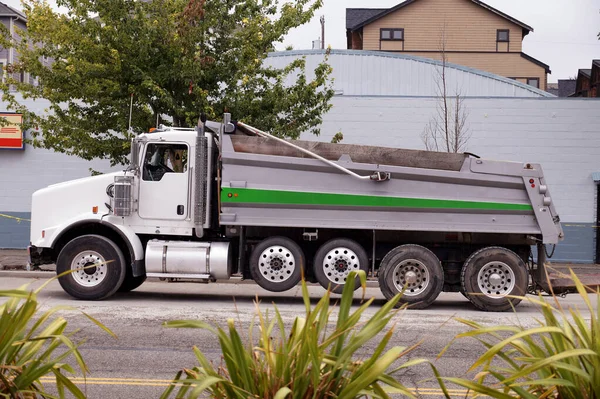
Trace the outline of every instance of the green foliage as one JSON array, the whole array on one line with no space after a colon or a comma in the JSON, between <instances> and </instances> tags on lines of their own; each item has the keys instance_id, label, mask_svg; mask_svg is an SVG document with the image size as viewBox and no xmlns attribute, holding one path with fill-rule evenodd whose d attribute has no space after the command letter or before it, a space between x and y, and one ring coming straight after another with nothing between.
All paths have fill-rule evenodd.
<instances>
[{"instance_id":1,"label":"green foliage","mask_svg":"<svg viewBox=\"0 0 600 399\"><path fill-rule=\"evenodd\" d=\"M312 309L306 284L301 285L307 315L295 319L290 331L286 331L279 311L275 307L275 317L272 321L257 308L258 344L254 344L255 321L250 326L247 339L243 338L231 318L228 322L228 332L199 321L174 321L165 323L166 327L187 328L201 328L213 332L219 340L225 365L216 369L196 346L194 350L200 365L191 369L184 369L177 374L174 384L182 384L176 398L197 398L206 390L212 398L266 399L301 398L355 398L366 395L376 398L388 398L381 385L386 384L395 388L398 393L413 397L410 391L391 377L389 373L424 362L418 359L404 363L391 372L387 372L391 365L412 348L393 347L384 352L393 335L393 327L381 337L377 336L387 325L396 313L393 309L401 296L397 296L383 306L363 324L359 320L374 299L368 300L352 313L351 308L356 277L360 278L364 290L367 276L362 270L359 274L351 273L344 287L335 328L329 325L331 313L329 291ZM368 342L376 337L380 340L372 356L361 361L356 358L357 352ZM164 393L162 398L170 397L176 386L172 385Z\"/></svg>"},{"instance_id":2,"label":"green foliage","mask_svg":"<svg viewBox=\"0 0 600 399\"><path fill-rule=\"evenodd\" d=\"M67 396L85 399L83 392L71 381L66 373L75 373L75 368L67 362L75 361L80 372L85 375L87 371L86 365L78 349L78 345L71 340L72 333L66 334L67 320L55 314L63 308L56 307L39 315L37 292L29 292L23 287L15 290L0 291L0 298L7 298L0 308L0 397L11 398L37 397L38 394L47 397L55 397L47 392L40 379L45 376L54 376L58 397L63 398ZM109 330L94 319L86 315L92 321L106 331L112 334Z\"/></svg>"},{"instance_id":3,"label":"green foliage","mask_svg":"<svg viewBox=\"0 0 600 399\"><path fill-rule=\"evenodd\" d=\"M444 381L458 384L479 394L501 399L516 398L559 398L563 399L600 398L600 295L597 295L595 309L587 290L572 271L570 276L577 286L577 290L584 301L590 316L589 323L578 309L564 309L555 298L554 305L541 299L527 299L539 307L543 319L538 320L539 327L527 329L521 326L501 326L485 327L474 322L460 319L458 320L473 329L454 338L476 338L487 350L472 366L469 371L478 371L474 380L459 378L441 378L438 372L433 368L443 389L445 389Z\"/></svg>"},{"instance_id":4,"label":"green foliage","mask_svg":"<svg viewBox=\"0 0 600 399\"><path fill-rule=\"evenodd\" d=\"M340 143L343 141L344 137L343 133L340 131L334 135L334 136L331 141L331 143L338 144L336 143Z\"/></svg>"},{"instance_id":5,"label":"green foliage","mask_svg":"<svg viewBox=\"0 0 600 399\"><path fill-rule=\"evenodd\" d=\"M155 125L158 116L177 126L194 126L201 111L210 118L219 118L226 109L232 113L234 119L241 119L272 133L294 138L306 130L318 134L322 114L330 109L329 101L333 94L329 77L331 70L325 60L314 72L314 80L307 79L304 60L299 60L284 69L267 68L262 62L290 30L309 21L323 1L291 0L282 5L276 0L160 0L147 1L127 0L60 0L56 3L67 13L58 13L44 0L24 0L24 11L28 19L28 31L18 31L19 39L12 39L4 29L3 47L13 46L20 55L18 64L9 66L11 73L1 87L4 100L11 104L11 108L25 114L25 128L38 127L43 134L33 131L33 144L90 159L97 157L108 158L114 163L126 163L129 150L128 129L130 102L133 95L132 127L135 133L143 132ZM42 98L50 101L49 115L35 114L23 108L9 91L12 84L26 98ZM20 71L27 71L40 82L39 87L14 80ZM295 79L295 84L290 87L284 85L286 78Z\"/></svg>"}]
</instances>

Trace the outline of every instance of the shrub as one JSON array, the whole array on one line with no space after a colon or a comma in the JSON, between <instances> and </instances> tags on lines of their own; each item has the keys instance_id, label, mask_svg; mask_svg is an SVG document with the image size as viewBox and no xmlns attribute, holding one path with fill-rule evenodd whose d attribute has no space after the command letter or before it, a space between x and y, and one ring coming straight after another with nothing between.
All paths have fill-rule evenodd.
<instances>
[{"instance_id":1,"label":"shrub","mask_svg":"<svg viewBox=\"0 0 600 399\"><path fill-rule=\"evenodd\" d=\"M457 335L455 339L473 337L483 344L486 349L485 353L473 364L469 371L478 371L474 381L462 378L441 378L434 366L434 371L447 398L449 396L443 381L454 383L478 393L494 398L558 398L563 399L600 398L600 296L597 296L596 309L592 304L587 289L580 281L572 271L571 275L590 315L589 323L578 309L565 310L555 298L552 304L540 299L526 298L538 306L543 318L538 320L539 326L534 328L525 328L521 326L503 326L485 327L474 322L461 319L458 320L473 329L468 332Z\"/></svg>"},{"instance_id":2,"label":"shrub","mask_svg":"<svg viewBox=\"0 0 600 399\"><path fill-rule=\"evenodd\" d=\"M67 320L55 314L66 307L55 307L39 315L37 294L43 287L34 292L28 292L25 286L15 290L0 291L0 298L7 298L0 306L0 397L9 398L34 398L39 395L45 397L56 397L46 391L40 380L43 376L54 376L59 397L64 399L66 391L76 398L86 398L83 393L69 378L66 373L74 373L76 369L66 361L72 355L81 374L86 375L87 368L77 346L66 333ZM113 333L90 316L86 315L92 321L106 331Z\"/></svg>"},{"instance_id":3,"label":"shrub","mask_svg":"<svg viewBox=\"0 0 600 399\"><path fill-rule=\"evenodd\" d=\"M354 398L365 395L380 398L388 397L381 384L391 385L396 391L410 397L414 397L408 389L391 377L392 372L424 362L418 359L404 363L394 370L388 371L392 364L413 348L393 347L384 352L393 335L393 327L385 333L371 356L363 360L356 359L357 351L384 329L396 313L394 308L401 296L396 296L382 307L364 323L360 322L361 317L374 299L366 301L352 313L351 308L356 277L360 278L364 292L366 285L366 276L364 272L350 274L344 287L335 328L329 326L331 314L329 290L312 309L306 283L301 283L306 312L305 317L296 317L290 331L286 331L282 317L276 307L273 321L261 312L257 304L257 313L248 330L248 340L244 342L232 319L228 320L228 331L210 326L200 321L174 321L165 323L166 327L187 328L201 328L213 332L219 341L222 352L224 365L216 369L198 348L193 347L200 366L180 371L172 384L161 397L168 398L179 384L178 397L196 398L206 390L212 398L258 398L262 399L305 398ZM253 334L255 323L259 330L258 343L254 343Z\"/></svg>"}]
</instances>

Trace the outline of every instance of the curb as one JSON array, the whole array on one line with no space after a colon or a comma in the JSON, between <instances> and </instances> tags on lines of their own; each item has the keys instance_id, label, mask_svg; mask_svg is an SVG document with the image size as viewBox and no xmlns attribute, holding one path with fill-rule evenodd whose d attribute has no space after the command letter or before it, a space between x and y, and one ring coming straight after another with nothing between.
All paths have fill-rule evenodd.
<instances>
[{"instance_id":1,"label":"curb","mask_svg":"<svg viewBox=\"0 0 600 399\"><path fill-rule=\"evenodd\" d=\"M50 271L36 271L14 270L4 270L0 272L0 278L29 278L42 279L54 277L55 273Z\"/></svg>"}]
</instances>

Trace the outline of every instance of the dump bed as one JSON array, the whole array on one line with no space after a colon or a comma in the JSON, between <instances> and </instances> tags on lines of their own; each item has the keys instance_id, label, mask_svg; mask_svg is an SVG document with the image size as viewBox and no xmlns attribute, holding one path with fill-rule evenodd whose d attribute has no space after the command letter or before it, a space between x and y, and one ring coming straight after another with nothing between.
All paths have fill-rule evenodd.
<instances>
[{"instance_id":1,"label":"dump bed","mask_svg":"<svg viewBox=\"0 0 600 399\"><path fill-rule=\"evenodd\" d=\"M416 231L512 234L538 237L546 243L557 243L562 237L561 227L544 180L542 169L538 164L493 161L473 158L467 155L341 144L293 141L297 145L316 153L360 175L368 176L376 172L390 173L390 181L360 180L290 147L267 138L241 135L225 135L222 139L222 181L220 222L224 225L268 226L405 231Z\"/></svg>"}]
</instances>

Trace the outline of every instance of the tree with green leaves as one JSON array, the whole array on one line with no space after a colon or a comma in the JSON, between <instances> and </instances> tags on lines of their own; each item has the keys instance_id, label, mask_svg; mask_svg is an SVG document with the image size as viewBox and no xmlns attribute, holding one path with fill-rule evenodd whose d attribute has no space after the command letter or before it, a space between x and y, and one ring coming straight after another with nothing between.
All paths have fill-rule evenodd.
<instances>
[{"instance_id":1,"label":"tree with green leaves","mask_svg":"<svg viewBox=\"0 0 600 399\"><path fill-rule=\"evenodd\" d=\"M281 69L266 66L263 61L290 30L309 21L323 1L291 0L282 5L274 0L57 0L60 13L42 0L24 0L23 4L29 28L12 37L6 34L1 45L14 48L19 56L18 63L8 66L8 77L2 85L3 99L14 110L24 114L24 129L32 128L32 144L87 159L108 158L113 164L126 163L131 134L147 131L159 122L181 127L194 126L201 112L217 120L224 111L232 112L233 117L280 136L294 138L306 131L318 134L323 114L331 108L329 101L333 95L329 64L324 60L308 78L304 59L299 59ZM49 100L50 106L44 114L31 112L20 105L15 92L26 98ZM37 85L15 79L22 70L30 73ZM131 102L133 106L130 132L129 123ZM292 77L293 85L285 84Z\"/></svg>"}]
</instances>

